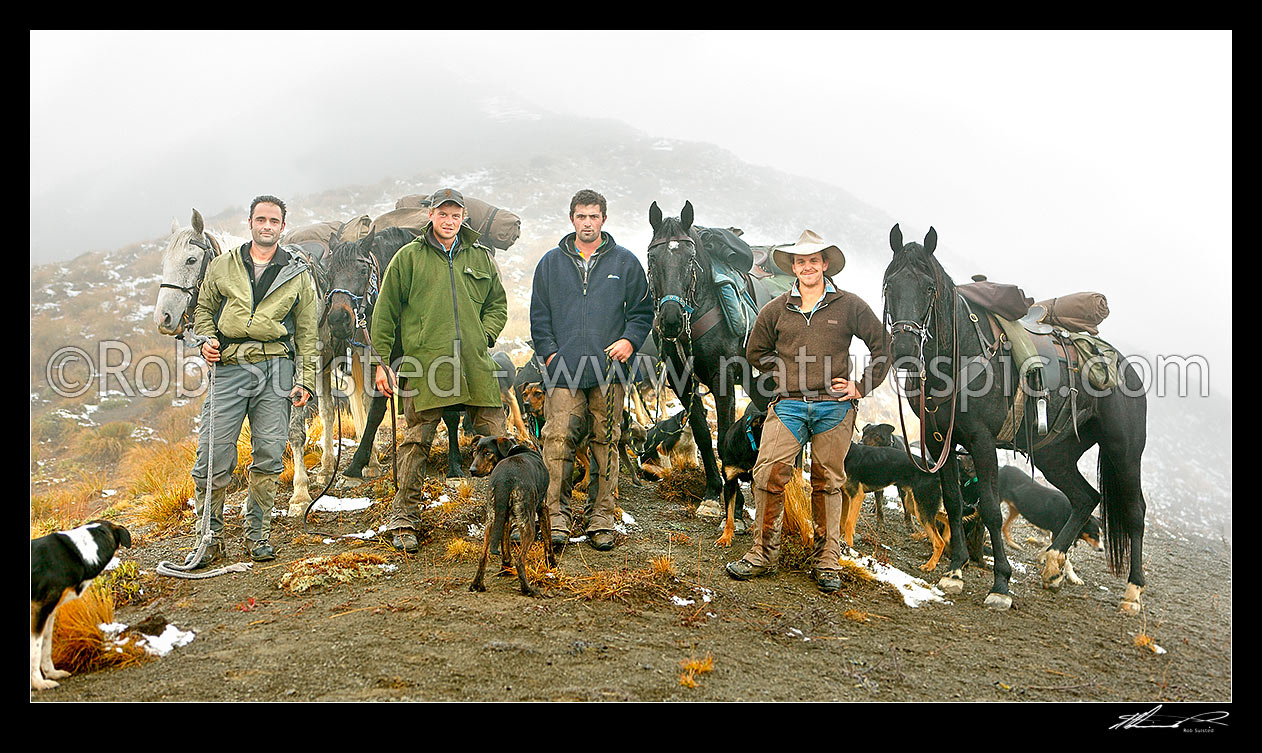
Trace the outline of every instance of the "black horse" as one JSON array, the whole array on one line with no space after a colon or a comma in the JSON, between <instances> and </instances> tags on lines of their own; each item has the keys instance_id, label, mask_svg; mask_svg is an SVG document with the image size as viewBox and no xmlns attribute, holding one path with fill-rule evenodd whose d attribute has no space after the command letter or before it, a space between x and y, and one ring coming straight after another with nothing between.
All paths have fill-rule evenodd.
<instances>
[{"instance_id":1,"label":"black horse","mask_svg":"<svg viewBox=\"0 0 1262 753\"><path fill-rule=\"evenodd\" d=\"M1145 505L1141 487L1141 456L1146 442L1146 400L1139 374L1128 363L1119 368L1121 387L1100 391L1089 385L1084 369L1066 369L1054 360L1044 368L1050 389L1047 416L1065 418L1060 431L1041 437L1032 430L1033 410L1026 411L1020 424L1009 415L1014 387L1010 365L995 356L998 349L985 316L978 318L933 255L938 235L931 227L923 243L904 243L897 224L889 235L894 258L884 273L885 318L891 332L895 368L912 368L904 383L906 400L920 415L929 459L940 468L952 536L951 567L938 586L952 594L963 591L962 569L968 556L963 528L958 466L954 461L957 442L974 458L980 487L980 511L994 550L994 582L985 605L1001 610L1011 606L1008 584L1012 569L1004 553L998 493L997 447L1013 448L1030 454L1034 465L1073 502L1073 513L1040 559L1043 587L1058 590L1065 576L1066 553L1096 506L1101 503L1111 569L1118 573L1129 562L1129 578L1120 609L1138 614L1144 582L1142 559ZM1077 470L1077 461L1087 449L1099 444L1099 492Z\"/></svg>"},{"instance_id":2,"label":"black horse","mask_svg":"<svg viewBox=\"0 0 1262 753\"><path fill-rule=\"evenodd\" d=\"M704 404L698 394L698 384L705 384L715 399L718 435L722 438L735 420L734 387L740 384L760 411L765 411L772 392L770 376L754 378L745 359L745 336L733 333L722 320L719 297L711 272L711 260L693 223L694 211L690 202L686 202L679 218L665 218L655 201L648 212L653 234L648 250L648 276L655 309L654 334L670 385L689 414L689 423L701 454L706 478L705 494L699 514L721 515L719 499L724 490L724 478L719 473ZM737 497L737 510L744 508L738 487L733 492Z\"/></svg>"}]
</instances>

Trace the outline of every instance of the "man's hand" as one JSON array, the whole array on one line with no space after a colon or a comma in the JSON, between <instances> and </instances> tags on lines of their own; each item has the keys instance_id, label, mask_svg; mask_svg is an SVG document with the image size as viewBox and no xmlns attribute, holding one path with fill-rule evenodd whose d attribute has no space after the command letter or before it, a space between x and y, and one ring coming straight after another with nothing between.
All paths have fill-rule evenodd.
<instances>
[{"instance_id":1,"label":"man's hand","mask_svg":"<svg viewBox=\"0 0 1262 753\"><path fill-rule=\"evenodd\" d=\"M851 380L847 380L843 378L837 377L832 380L832 387L831 392L836 395L842 400L857 399L861 397L855 382Z\"/></svg>"},{"instance_id":2,"label":"man's hand","mask_svg":"<svg viewBox=\"0 0 1262 753\"><path fill-rule=\"evenodd\" d=\"M627 339L623 338L618 340L605 349L606 354L614 360L625 363L633 353L634 349L631 343Z\"/></svg>"},{"instance_id":3,"label":"man's hand","mask_svg":"<svg viewBox=\"0 0 1262 753\"><path fill-rule=\"evenodd\" d=\"M299 408L304 407L310 399L310 394L306 388L301 385L295 385L289 394L292 405Z\"/></svg>"},{"instance_id":4,"label":"man's hand","mask_svg":"<svg viewBox=\"0 0 1262 753\"><path fill-rule=\"evenodd\" d=\"M200 351L203 358L209 363L219 362L220 358L219 343L217 339L211 338L202 344Z\"/></svg>"},{"instance_id":5,"label":"man's hand","mask_svg":"<svg viewBox=\"0 0 1262 753\"><path fill-rule=\"evenodd\" d=\"M396 381L396 375L388 366L378 365L376 370L375 383L377 391L385 395L390 396L394 394L393 387Z\"/></svg>"}]
</instances>

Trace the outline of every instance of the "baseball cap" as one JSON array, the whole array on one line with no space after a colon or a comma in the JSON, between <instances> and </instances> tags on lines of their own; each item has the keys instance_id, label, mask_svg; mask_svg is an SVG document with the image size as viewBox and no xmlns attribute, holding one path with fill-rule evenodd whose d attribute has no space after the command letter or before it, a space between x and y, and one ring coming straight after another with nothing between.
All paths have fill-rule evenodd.
<instances>
[{"instance_id":1,"label":"baseball cap","mask_svg":"<svg viewBox=\"0 0 1262 753\"><path fill-rule=\"evenodd\" d=\"M461 193L451 188L445 188L437 191L430 197L430 208L436 208L448 202L455 203L465 209L465 201Z\"/></svg>"}]
</instances>

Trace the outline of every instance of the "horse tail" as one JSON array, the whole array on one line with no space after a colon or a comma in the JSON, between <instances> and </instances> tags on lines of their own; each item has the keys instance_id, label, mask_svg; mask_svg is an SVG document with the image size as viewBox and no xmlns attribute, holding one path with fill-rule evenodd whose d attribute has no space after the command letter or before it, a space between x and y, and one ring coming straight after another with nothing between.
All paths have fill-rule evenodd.
<instances>
[{"instance_id":1,"label":"horse tail","mask_svg":"<svg viewBox=\"0 0 1262 753\"><path fill-rule=\"evenodd\" d=\"M1130 533L1126 506L1125 481L1122 475L1110 460L1105 452L1101 451L1098 456L1097 471L1097 486L1100 492L1100 506L1101 520L1109 567L1115 575L1127 573L1130 545Z\"/></svg>"}]
</instances>

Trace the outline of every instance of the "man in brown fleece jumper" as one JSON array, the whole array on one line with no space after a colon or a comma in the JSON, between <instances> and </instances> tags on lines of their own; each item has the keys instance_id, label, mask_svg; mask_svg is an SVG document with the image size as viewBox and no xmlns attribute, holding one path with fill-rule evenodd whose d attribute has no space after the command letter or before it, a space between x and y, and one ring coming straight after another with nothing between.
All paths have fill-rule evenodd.
<instances>
[{"instance_id":1,"label":"man in brown fleece jumper","mask_svg":"<svg viewBox=\"0 0 1262 753\"><path fill-rule=\"evenodd\" d=\"M764 424L758 459L753 471L753 491L757 507L753 545L743 558L727 565L729 576L742 581L777 571L786 484L790 481L796 456L808 440L812 443L811 480L815 551L815 578L822 592L839 590L840 534L845 457L851 441L859 398L881 385L888 371L887 336L881 321L860 297L836 288L826 275L838 273L846 262L840 250L807 229L794 246L774 250L775 263L798 278L792 289L768 303L760 312L746 347L750 366L775 373L776 395ZM850 380L849 345L855 334L867 344L873 358L858 380Z\"/></svg>"}]
</instances>

